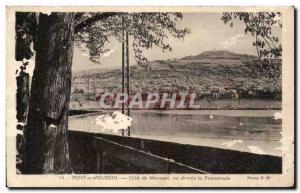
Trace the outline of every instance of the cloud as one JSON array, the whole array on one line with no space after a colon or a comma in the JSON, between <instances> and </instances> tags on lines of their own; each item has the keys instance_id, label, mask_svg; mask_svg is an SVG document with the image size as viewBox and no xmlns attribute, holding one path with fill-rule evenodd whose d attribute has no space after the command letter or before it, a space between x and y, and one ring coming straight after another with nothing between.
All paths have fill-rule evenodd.
<instances>
[{"instance_id":1,"label":"cloud","mask_svg":"<svg viewBox=\"0 0 300 193\"><path fill-rule=\"evenodd\" d=\"M227 39L223 42L220 43L221 46L223 46L223 48L227 48L236 44L238 40L239 39L243 37L243 34L238 34L236 35L231 37Z\"/></svg>"},{"instance_id":2,"label":"cloud","mask_svg":"<svg viewBox=\"0 0 300 193\"><path fill-rule=\"evenodd\" d=\"M82 53L83 56L88 57L89 57L89 54L85 53Z\"/></svg>"},{"instance_id":3,"label":"cloud","mask_svg":"<svg viewBox=\"0 0 300 193\"><path fill-rule=\"evenodd\" d=\"M103 58L108 57L113 53L115 52L115 49L111 49L107 51L100 56ZM87 54L85 50L82 50L82 55L86 57L90 57L90 55L88 53Z\"/></svg>"},{"instance_id":4,"label":"cloud","mask_svg":"<svg viewBox=\"0 0 300 193\"><path fill-rule=\"evenodd\" d=\"M114 49L110 49L110 50L104 53L103 53L102 57L104 58L109 56L116 50Z\"/></svg>"}]
</instances>

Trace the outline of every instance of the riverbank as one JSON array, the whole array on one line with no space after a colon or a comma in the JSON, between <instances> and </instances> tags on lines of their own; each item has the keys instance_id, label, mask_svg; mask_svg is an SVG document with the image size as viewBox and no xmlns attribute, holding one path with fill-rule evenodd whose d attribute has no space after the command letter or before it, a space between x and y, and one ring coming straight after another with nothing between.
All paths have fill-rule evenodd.
<instances>
[{"instance_id":1,"label":"riverbank","mask_svg":"<svg viewBox=\"0 0 300 193\"><path fill-rule=\"evenodd\" d=\"M220 99L218 100L197 100L195 101L195 105L200 105L200 108L195 110L281 110L282 105L282 101L278 100L273 100L251 99ZM99 101L83 101L80 106L79 102L71 101L70 104L70 109L83 110L102 110L99 105Z\"/></svg>"}]
</instances>

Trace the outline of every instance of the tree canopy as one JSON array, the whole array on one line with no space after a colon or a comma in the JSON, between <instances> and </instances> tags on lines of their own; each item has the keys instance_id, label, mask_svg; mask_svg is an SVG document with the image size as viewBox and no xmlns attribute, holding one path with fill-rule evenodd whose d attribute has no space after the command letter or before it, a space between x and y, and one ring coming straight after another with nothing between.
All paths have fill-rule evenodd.
<instances>
[{"instance_id":1,"label":"tree canopy","mask_svg":"<svg viewBox=\"0 0 300 193\"><path fill-rule=\"evenodd\" d=\"M111 37L115 38L120 42L124 41L124 32L133 38L132 46L134 51L134 56L138 65L143 66L147 66L149 62L147 58L143 55L143 50L151 48L155 46L161 47L162 51L168 50L171 51L172 49L171 45L167 43L166 39L170 36L178 38L183 38L190 31L187 28L179 29L176 23L179 20L183 17L181 13L161 13L155 12L157 13L78 13L77 16L78 23L75 29L76 34L75 39L76 45L80 47L86 47L89 51L90 60L99 64L100 55L108 51L105 47L105 43L108 43Z\"/></svg>"},{"instance_id":2,"label":"tree canopy","mask_svg":"<svg viewBox=\"0 0 300 193\"><path fill-rule=\"evenodd\" d=\"M166 39L170 36L178 38L182 38L191 31L186 28L180 29L177 24L177 20L182 20L183 17L181 13L162 13L158 12L144 13L134 13L100 12L76 12L74 17L75 23L75 45L82 48L87 48L89 52L89 57L92 62L99 63L100 55L108 51L108 49L105 49L105 44L108 43L111 37L116 38L120 42L124 41L124 36L123 32L128 33L129 36L133 37L132 45L134 50L134 56L138 65L143 66L148 66L148 59L143 54L143 50L146 49L152 48L154 45L160 47L163 51L168 50L172 50L171 45L167 43ZM29 48L31 42L34 41L34 37L39 27L38 24L38 18L41 13L25 12L16 14L17 21L16 24L16 36L20 41L22 45L15 47L23 52L17 52L16 58L18 61L24 58L30 58L32 55Z\"/></svg>"},{"instance_id":3,"label":"tree canopy","mask_svg":"<svg viewBox=\"0 0 300 193\"><path fill-rule=\"evenodd\" d=\"M224 12L221 18L224 24L228 24L233 28L233 20L239 20L245 23L245 27L245 31L244 29L245 34L250 33L255 38L253 44L256 48L257 54L259 61L258 65L251 66L258 70L268 74L268 76L272 77L276 77L280 76L281 72L278 68L279 68L278 64L271 59L281 58L282 50L282 46L279 40L279 37L274 34L273 32L276 27L282 28L281 13L279 12Z\"/></svg>"}]
</instances>

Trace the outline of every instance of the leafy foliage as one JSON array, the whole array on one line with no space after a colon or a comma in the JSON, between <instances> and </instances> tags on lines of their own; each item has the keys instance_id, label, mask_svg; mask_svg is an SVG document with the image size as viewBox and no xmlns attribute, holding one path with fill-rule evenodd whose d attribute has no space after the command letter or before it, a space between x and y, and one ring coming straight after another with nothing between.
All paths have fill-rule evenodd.
<instances>
[{"instance_id":1,"label":"leafy foliage","mask_svg":"<svg viewBox=\"0 0 300 193\"><path fill-rule=\"evenodd\" d=\"M15 25L16 37L16 46L15 59L18 61L22 61L24 58L27 59L31 58L33 54L31 50L30 49L30 45L31 43L34 39L37 28L36 14L28 12L16 12L16 21Z\"/></svg>"},{"instance_id":2,"label":"leafy foliage","mask_svg":"<svg viewBox=\"0 0 300 193\"><path fill-rule=\"evenodd\" d=\"M280 42L278 37L273 34L274 27L282 27L281 15L278 11L277 13L271 12L225 12L221 18L225 24L229 24L233 28L233 20L238 19L244 22L245 26L245 34L250 33L255 37L253 44L256 48L258 59L259 60L258 64L254 63L252 67L266 74L270 77L280 77L280 72L279 67L272 59L276 58L280 58L282 53L282 46Z\"/></svg>"},{"instance_id":3,"label":"leafy foliage","mask_svg":"<svg viewBox=\"0 0 300 193\"><path fill-rule=\"evenodd\" d=\"M36 32L37 28L37 18L35 13L27 12L16 12L15 17L16 15L15 30L16 34L15 57L16 61L22 61L22 65L20 67L20 71L16 69L16 74L21 73L18 75L23 75L23 74L26 69L28 64L29 64L27 60L31 58L34 54L31 48L31 43L36 40L35 39Z\"/></svg>"},{"instance_id":4,"label":"leafy foliage","mask_svg":"<svg viewBox=\"0 0 300 193\"><path fill-rule=\"evenodd\" d=\"M132 47L133 45L134 54L137 64L141 66L147 66L149 63L148 59L143 55L143 50L151 48L154 46L160 47L163 51L167 50L171 51L172 49L170 45L166 41L169 36L172 36L178 38L183 38L190 31L187 29L178 29L176 22L182 19L182 13L114 13L107 18L98 20L91 25L88 26L81 29L76 35L75 41L77 46L89 48L90 60L94 62L99 63L100 54L107 52L108 50L104 48L105 43L109 42L110 37L115 37L118 41L123 42L125 33L126 33L133 38ZM97 13L84 13L77 19L83 21L89 18L97 17Z\"/></svg>"},{"instance_id":5,"label":"leafy foliage","mask_svg":"<svg viewBox=\"0 0 300 193\"><path fill-rule=\"evenodd\" d=\"M76 46L83 48L87 48L89 52L90 60L96 63L99 63L100 55L110 50L105 49L105 44L108 43L111 37L115 37L118 41L123 42L125 34L126 33L133 38L132 46L133 45L135 59L140 66L146 66L150 63L147 58L143 56L143 50L146 49L152 48L154 45L160 47L163 51L167 50L171 51L172 49L170 45L166 41L169 36L172 36L178 38L183 38L186 34L190 32L188 28L178 29L177 21L182 19L182 13L134 13L98 12L89 13L77 12L74 18L75 26L75 40ZM38 25L37 23L39 15L44 13L23 12L25 13L18 12L17 16L19 20L16 25L16 29L17 37L26 37L26 45L22 44L23 47L17 47L28 52L25 58L30 58L32 54L30 53L29 46L34 39L34 35L38 29ZM22 60L24 54L18 58Z\"/></svg>"}]
</instances>

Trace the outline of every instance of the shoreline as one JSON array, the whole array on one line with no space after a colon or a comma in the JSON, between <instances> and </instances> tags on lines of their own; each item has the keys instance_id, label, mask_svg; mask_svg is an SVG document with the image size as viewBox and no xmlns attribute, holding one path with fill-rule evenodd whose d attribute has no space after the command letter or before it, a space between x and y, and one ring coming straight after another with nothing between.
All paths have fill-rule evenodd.
<instances>
[{"instance_id":1,"label":"shoreline","mask_svg":"<svg viewBox=\"0 0 300 193\"><path fill-rule=\"evenodd\" d=\"M215 110L206 109L182 110L158 110L150 109L138 110L132 109L131 112L139 114L146 113L166 114L167 115L208 115L225 116L229 116L228 111L230 111L230 116L233 117L273 117L275 112L281 112L282 110L252 110L246 110L242 109L234 110L219 109ZM108 113L116 111L121 111L121 109L113 110L104 110L84 109L71 109L70 111L72 112L70 117L77 116L86 116L94 114L104 113ZM77 111L82 112L79 114L73 113Z\"/></svg>"}]
</instances>

